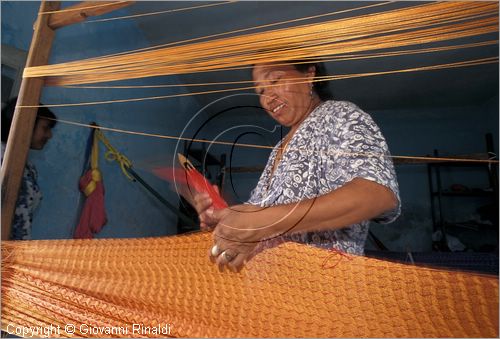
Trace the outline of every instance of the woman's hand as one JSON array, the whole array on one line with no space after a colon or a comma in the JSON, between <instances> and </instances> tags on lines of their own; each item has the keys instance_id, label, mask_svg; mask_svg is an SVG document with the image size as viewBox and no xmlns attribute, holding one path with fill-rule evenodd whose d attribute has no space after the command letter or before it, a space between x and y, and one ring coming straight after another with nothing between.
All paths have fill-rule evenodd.
<instances>
[{"instance_id":1,"label":"woman's hand","mask_svg":"<svg viewBox=\"0 0 500 339\"><path fill-rule=\"evenodd\" d=\"M200 228L203 230L211 230L218 224L219 220L215 215L214 217L214 211L213 202L208 193L196 193L194 197L194 206L198 214L199 219L200 223ZM217 191L219 193L218 189L216 185L213 186Z\"/></svg>"},{"instance_id":2,"label":"woman's hand","mask_svg":"<svg viewBox=\"0 0 500 339\"><path fill-rule=\"evenodd\" d=\"M213 216L214 207L213 206L213 202L208 193L201 193L191 190L187 188L183 188L178 191L195 209L197 211L200 223L200 228L203 230L212 230L216 226L219 221L217 217ZM215 185L213 185L214 189L219 193L218 187Z\"/></svg>"},{"instance_id":3,"label":"woman's hand","mask_svg":"<svg viewBox=\"0 0 500 339\"><path fill-rule=\"evenodd\" d=\"M364 220L370 220L397 207L398 203L397 197L389 188L369 180L360 178L356 178L343 186L327 194L293 203L280 205L264 208L252 205L239 205L213 212L211 216L218 221L213 234L214 244L209 254L212 260L218 264L221 270L225 265L236 272L256 253L256 247L261 241L289 233L301 233L337 229L348 227Z\"/></svg>"},{"instance_id":4,"label":"woman's hand","mask_svg":"<svg viewBox=\"0 0 500 339\"><path fill-rule=\"evenodd\" d=\"M223 210L207 211L211 218L220 220L213 231L214 245L209 251L209 256L212 262L216 263L222 272L225 266L233 271L238 272L251 257L255 254L255 250L260 241L266 237L268 228L265 222L261 222L261 215L262 208L252 205L236 205Z\"/></svg>"}]
</instances>

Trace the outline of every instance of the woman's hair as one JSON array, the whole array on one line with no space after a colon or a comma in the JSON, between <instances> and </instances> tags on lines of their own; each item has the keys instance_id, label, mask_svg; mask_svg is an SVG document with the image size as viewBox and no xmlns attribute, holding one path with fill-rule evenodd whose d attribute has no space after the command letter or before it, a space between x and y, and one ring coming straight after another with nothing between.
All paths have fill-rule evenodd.
<instances>
[{"instance_id":1,"label":"woman's hair","mask_svg":"<svg viewBox=\"0 0 500 339\"><path fill-rule=\"evenodd\" d=\"M6 143L9 135L15 109L17 100L17 96L16 98L10 99L2 110L1 113L1 141ZM39 107L37 113L36 121L35 122L35 127L38 120L42 117L52 119L56 119L55 114L46 107ZM49 120L49 127L52 128L56 125L56 120Z\"/></svg>"},{"instance_id":2,"label":"woman's hair","mask_svg":"<svg viewBox=\"0 0 500 339\"><path fill-rule=\"evenodd\" d=\"M315 66L315 78L325 76L327 75L326 70L324 63L320 62L291 61L294 67L299 71L303 73L307 72L311 66ZM330 90L328 81L313 81L313 87L314 91L318 94L319 98L323 101L329 100L333 99L333 95Z\"/></svg>"}]
</instances>

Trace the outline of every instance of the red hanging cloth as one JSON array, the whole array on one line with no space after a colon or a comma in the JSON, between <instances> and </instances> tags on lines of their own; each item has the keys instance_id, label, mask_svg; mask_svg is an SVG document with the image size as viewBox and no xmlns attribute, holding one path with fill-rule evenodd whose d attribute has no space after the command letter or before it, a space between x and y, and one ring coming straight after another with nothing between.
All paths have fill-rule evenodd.
<instances>
[{"instance_id":1,"label":"red hanging cloth","mask_svg":"<svg viewBox=\"0 0 500 339\"><path fill-rule=\"evenodd\" d=\"M82 177L79 182L79 189L85 194L86 198L79 222L74 234L74 239L89 239L93 238L95 234L101 231L102 227L106 224L107 220L104 201L104 187L101 173L98 167L99 147L97 133L94 132L91 156L91 167Z\"/></svg>"}]
</instances>

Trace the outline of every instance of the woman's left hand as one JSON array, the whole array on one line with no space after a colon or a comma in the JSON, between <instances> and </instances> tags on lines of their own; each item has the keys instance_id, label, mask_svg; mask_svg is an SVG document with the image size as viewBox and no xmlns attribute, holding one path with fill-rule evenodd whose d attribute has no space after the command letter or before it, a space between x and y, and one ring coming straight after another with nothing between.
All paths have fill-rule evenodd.
<instances>
[{"instance_id":1,"label":"woman's left hand","mask_svg":"<svg viewBox=\"0 0 500 339\"><path fill-rule=\"evenodd\" d=\"M213 232L214 244L209 251L209 256L212 262L216 263L222 272L226 266L232 271L238 272L251 257L260 241L264 238L265 231L264 223L259 223L259 212L263 209L253 205L237 205L221 210L217 210L213 212L213 217L220 220Z\"/></svg>"}]
</instances>

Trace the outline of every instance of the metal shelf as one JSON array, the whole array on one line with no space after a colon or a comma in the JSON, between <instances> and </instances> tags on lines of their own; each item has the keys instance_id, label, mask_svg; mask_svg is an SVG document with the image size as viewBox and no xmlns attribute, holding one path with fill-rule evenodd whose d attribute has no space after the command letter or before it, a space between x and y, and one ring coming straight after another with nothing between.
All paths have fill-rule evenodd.
<instances>
[{"instance_id":1,"label":"metal shelf","mask_svg":"<svg viewBox=\"0 0 500 339\"><path fill-rule=\"evenodd\" d=\"M450 224L447 220L446 213L443 203L443 198L450 197L486 197L490 199L493 206L496 206L497 211L493 218L493 222L498 231L498 164L494 163L480 163L439 161L441 162L431 162L427 163L428 171L429 187L431 207L431 211L433 223L433 232L441 231L443 236L441 240L433 243L433 247L438 250L448 250L446 238L446 227ZM441 169L444 167L475 167L484 169L488 176L489 186L488 190L477 188L469 189L462 191L454 191L443 188L441 177ZM462 158L479 159L483 158L490 159L494 155L493 138L491 134L486 134L486 153L479 153L468 155L453 156L453 158ZM440 157L436 149L434 153L434 157Z\"/></svg>"}]
</instances>

